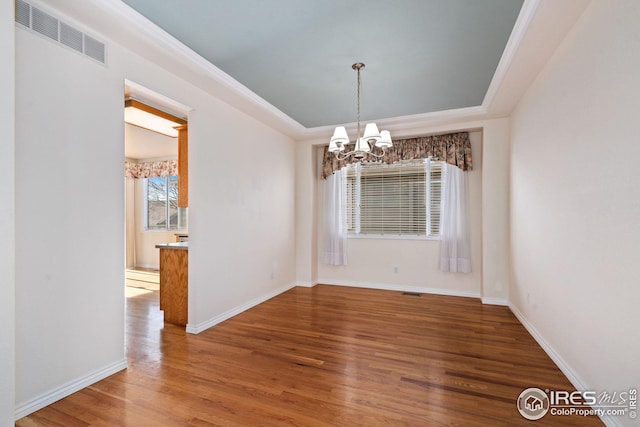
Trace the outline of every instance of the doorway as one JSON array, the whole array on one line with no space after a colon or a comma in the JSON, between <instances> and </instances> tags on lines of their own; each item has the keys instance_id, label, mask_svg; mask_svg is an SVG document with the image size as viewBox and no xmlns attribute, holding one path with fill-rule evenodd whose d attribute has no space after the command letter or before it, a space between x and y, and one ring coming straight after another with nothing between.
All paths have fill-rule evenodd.
<instances>
[{"instance_id":1,"label":"doorway","mask_svg":"<svg viewBox=\"0 0 640 427\"><path fill-rule=\"evenodd\" d=\"M149 331L163 329L163 314L159 306L159 252L157 244L188 240L188 211L185 198L179 195L186 185L188 168L179 166L180 157L186 158L186 152L180 153L182 138L186 137L188 109L174 101L131 82L125 82L125 131L124 135L125 169L125 260L126 330L127 334L139 329ZM127 344L127 355L132 350Z\"/></svg>"}]
</instances>

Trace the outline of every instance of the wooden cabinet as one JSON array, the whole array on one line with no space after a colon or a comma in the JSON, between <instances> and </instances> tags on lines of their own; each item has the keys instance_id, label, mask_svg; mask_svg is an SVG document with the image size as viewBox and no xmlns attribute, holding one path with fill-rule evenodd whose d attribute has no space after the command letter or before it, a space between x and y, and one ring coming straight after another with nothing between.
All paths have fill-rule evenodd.
<instances>
[{"instance_id":1,"label":"wooden cabinet","mask_svg":"<svg viewBox=\"0 0 640 427\"><path fill-rule=\"evenodd\" d=\"M178 130L178 207L188 207L188 126L186 124L175 128Z\"/></svg>"},{"instance_id":2,"label":"wooden cabinet","mask_svg":"<svg viewBox=\"0 0 640 427\"><path fill-rule=\"evenodd\" d=\"M186 246L182 247L171 247L169 245L156 245L160 250L160 309L164 311L164 321L170 323L185 326L188 320L188 250ZM179 242L172 245L181 245Z\"/></svg>"}]
</instances>

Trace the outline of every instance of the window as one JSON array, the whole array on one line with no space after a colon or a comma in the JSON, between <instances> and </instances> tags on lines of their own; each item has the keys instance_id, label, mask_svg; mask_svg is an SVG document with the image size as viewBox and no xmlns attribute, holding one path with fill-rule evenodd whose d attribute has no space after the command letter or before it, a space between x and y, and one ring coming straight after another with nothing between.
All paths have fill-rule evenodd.
<instances>
[{"instance_id":1,"label":"window","mask_svg":"<svg viewBox=\"0 0 640 427\"><path fill-rule=\"evenodd\" d=\"M187 213L186 208L178 207L178 180L177 176L172 176L168 177L157 177L145 179L146 205L145 214L146 212L146 230L171 230L187 228Z\"/></svg>"},{"instance_id":2,"label":"window","mask_svg":"<svg viewBox=\"0 0 640 427\"><path fill-rule=\"evenodd\" d=\"M391 165L376 163L362 163L349 166L347 170L347 212L348 232L353 235L391 235L414 236L438 236L440 227L440 209L444 168L440 161L421 160Z\"/></svg>"}]
</instances>

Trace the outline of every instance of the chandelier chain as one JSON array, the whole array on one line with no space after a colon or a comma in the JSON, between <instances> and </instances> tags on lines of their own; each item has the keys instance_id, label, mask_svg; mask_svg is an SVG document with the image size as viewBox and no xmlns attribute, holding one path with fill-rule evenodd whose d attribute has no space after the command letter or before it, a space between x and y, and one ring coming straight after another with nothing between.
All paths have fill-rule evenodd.
<instances>
[{"instance_id":1,"label":"chandelier chain","mask_svg":"<svg viewBox=\"0 0 640 427\"><path fill-rule=\"evenodd\" d=\"M357 67L357 128L356 141L358 137L359 139L360 133L360 111L361 91L361 78L360 71L362 67Z\"/></svg>"},{"instance_id":2,"label":"chandelier chain","mask_svg":"<svg viewBox=\"0 0 640 427\"><path fill-rule=\"evenodd\" d=\"M329 151L335 154L337 160L345 160L352 157L356 161L361 161L367 156L376 159L384 158L385 150L393 145L389 131L385 130L379 132L375 123L370 123L366 125L364 135L360 137L361 127L361 96L362 86L360 70L366 66L361 62L357 62L352 65L352 69L357 71L357 130L354 150L345 153L345 146L349 143L349 136L344 126L337 126L330 141L329 147ZM373 152L375 147L379 147L383 153L378 154Z\"/></svg>"}]
</instances>

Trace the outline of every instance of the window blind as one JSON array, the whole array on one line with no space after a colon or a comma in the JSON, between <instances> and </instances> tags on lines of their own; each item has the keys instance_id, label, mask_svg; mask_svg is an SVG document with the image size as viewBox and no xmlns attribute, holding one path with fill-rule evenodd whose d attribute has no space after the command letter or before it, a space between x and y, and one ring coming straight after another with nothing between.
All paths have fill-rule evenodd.
<instances>
[{"instance_id":1,"label":"window blind","mask_svg":"<svg viewBox=\"0 0 640 427\"><path fill-rule=\"evenodd\" d=\"M438 236L440 226L440 208L442 180L442 162L421 160L390 165L377 163L370 163L350 165L347 170L347 216L349 232L355 234L386 235L407 235Z\"/></svg>"},{"instance_id":2,"label":"window blind","mask_svg":"<svg viewBox=\"0 0 640 427\"><path fill-rule=\"evenodd\" d=\"M427 207L427 222L429 229L428 235L433 236L439 236L440 234L441 215L442 193L442 189L444 181L444 162L440 161L433 161L427 160L426 163L428 183L427 188L427 198L428 202Z\"/></svg>"}]
</instances>

